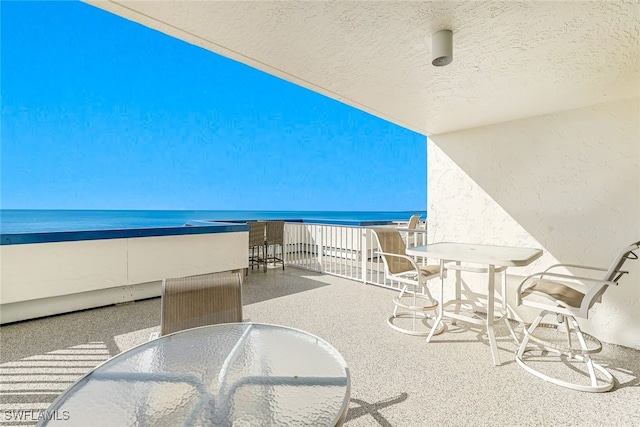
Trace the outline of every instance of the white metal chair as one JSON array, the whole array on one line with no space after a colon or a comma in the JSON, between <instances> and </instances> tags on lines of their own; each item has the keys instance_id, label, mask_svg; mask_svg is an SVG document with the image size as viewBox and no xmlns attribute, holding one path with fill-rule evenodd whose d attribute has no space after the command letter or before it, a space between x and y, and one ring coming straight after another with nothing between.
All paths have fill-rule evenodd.
<instances>
[{"instance_id":1,"label":"white metal chair","mask_svg":"<svg viewBox=\"0 0 640 427\"><path fill-rule=\"evenodd\" d=\"M446 272L441 273L439 265L418 266L412 258L406 255L404 242L399 232L393 228L375 228L373 232L381 249L377 253L382 256L386 278L397 281L403 284L400 294L393 299L394 307L393 313L388 319L389 326L397 331L411 335L428 336L435 325L425 325L427 319L435 319L438 308L438 301L432 297L426 284L428 280L439 277L442 281ZM396 325L394 321L401 318L408 318L412 320L410 329ZM443 332L445 326L441 324L434 332L434 334ZM430 317L428 312L433 312Z\"/></svg>"},{"instance_id":2,"label":"white metal chair","mask_svg":"<svg viewBox=\"0 0 640 427\"><path fill-rule=\"evenodd\" d=\"M412 229L416 230L419 228L420 220L420 215L412 215L409 220L407 225L407 229ZM416 237L418 233L406 232L406 247L417 246Z\"/></svg>"},{"instance_id":3,"label":"white metal chair","mask_svg":"<svg viewBox=\"0 0 640 427\"><path fill-rule=\"evenodd\" d=\"M617 285L618 280L627 272L621 269L626 260L639 258L634 252L640 247L640 241L625 247L608 268L602 268L569 264L561 264L553 265L543 272L534 274L524 279L518 287L516 298L517 305L532 307L542 310L529 327L524 327L524 336L515 357L518 364L533 375L555 384L575 390L593 392L602 392L610 390L614 384L613 376L602 366L593 362L590 356L602 349L601 343L594 337L581 331L576 318L588 318L589 311L596 302L600 302L601 297L609 285ZM537 349L566 357L568 362L573 361L584 363L587 373L570 364L572 371L567 373L575 376L569 380L557 378L555 374L545 373L533 367L534 358L528 353ZM589 271L606 272L601 279L556 273L550 271L559 267ZM565 331L559 341L549 334L563 323ZM556 316L558 324L542 323L543 318L549 315ZM528 347L529 341L538 345L534 348ZM588 375L589 385L584 381Z\"/></svg>"},{"instance_id":4,"label":"white metal chair","mask_svg":"<svg viewBox=\"0 0 640 427\"><path fill-rule=\"evenodd\" d=\"M409 220L407 227L408 228L414 229L418 228L419 221L420 217L420 215L412 215Z\"/></svg>"}]
</instances>

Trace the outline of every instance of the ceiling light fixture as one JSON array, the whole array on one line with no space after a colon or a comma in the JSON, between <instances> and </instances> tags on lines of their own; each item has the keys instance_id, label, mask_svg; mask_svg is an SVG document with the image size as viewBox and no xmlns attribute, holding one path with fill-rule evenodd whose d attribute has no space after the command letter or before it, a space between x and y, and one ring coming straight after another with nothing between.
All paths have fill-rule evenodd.
<instances>
[{"instance_id":1,"label":"ceiling light fixture","mask_svg":"<svg viewBox=\"0 0 640 427\"><path fill-rule=\"evenodd\" d=\"M432 35L432 65L437 66L444 66L449 64L453 61L452 44L452 30L441 30Z\"/></svg>"}]
</instances>

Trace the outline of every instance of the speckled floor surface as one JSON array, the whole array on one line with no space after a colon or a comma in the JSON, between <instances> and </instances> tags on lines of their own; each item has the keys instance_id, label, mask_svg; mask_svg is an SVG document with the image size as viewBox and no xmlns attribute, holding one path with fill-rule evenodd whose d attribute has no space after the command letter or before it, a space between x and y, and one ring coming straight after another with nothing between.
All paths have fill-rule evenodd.
<instances>
[{"instance_id":1,"label":"speckled floor surface","mask_svg":"<svg viewBox=\"0 0 640 427\"><path fill-rule=\"evenodd\" d=\"M352 383L351 400L346 425L351 426L528 426L574 425L579 426L640 426L640 351L606 344L603 351L595 356L595 360L607 366L618 380L612 392L595 394L573 391L543 381L527 373L513 361L515 347L503 325L496 330L502 366L494 366L485 335L480 329L449 325L447 332L438 336L429 345L424 338L401 334L388 327L386 321L395 292L349 280L288 267L284 272L279 269L251 272L244 282L245 317L255 322L281 324L301 329L324 338L339 350L349 365ZM150 333L159 330L160 302L158 298L8 325L0 327L0 396L0 425L11 425L3 414L11 410L45 409L55 397L91 368L118 353L148 340ZM547 363L548 369L567 368L560 363ZM33 425L29 421L12 425Z\"/></svg>"}]
</instances>

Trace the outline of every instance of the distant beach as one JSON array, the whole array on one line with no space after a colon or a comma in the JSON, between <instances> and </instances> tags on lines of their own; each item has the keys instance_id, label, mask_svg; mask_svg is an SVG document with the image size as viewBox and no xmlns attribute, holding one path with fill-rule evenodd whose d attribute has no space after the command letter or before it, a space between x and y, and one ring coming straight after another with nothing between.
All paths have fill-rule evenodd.
<instances>
[{"instance_id":1,"label":"distant beach","mask_svg":"<svg viewBox=\"0 0 640 427\"><path fill-rule=\"evenodd\" d=\"M94 230L170 227L181 226L191 220L225 220L286 219L375 220L403 221L409 219L410 215L421 214L423 221L426 217L426 211L371 212L346 211L242 211L220 210L35 210L1 209L0 214L0 233L6 234L44 232Z\"/></svg>"}]
</instances>

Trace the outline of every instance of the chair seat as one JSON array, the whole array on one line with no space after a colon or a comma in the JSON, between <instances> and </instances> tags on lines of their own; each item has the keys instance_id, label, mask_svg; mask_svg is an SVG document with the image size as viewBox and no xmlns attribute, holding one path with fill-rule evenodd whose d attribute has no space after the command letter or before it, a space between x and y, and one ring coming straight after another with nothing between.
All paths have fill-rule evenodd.
<instances>
[{"instance_id":1,"label":"chair seat","mask_svg":"<svg viewBox=\"0 0 640 427\"><path fill-rule=\"evenodd\" d=\"M580 308L583 299L585 295L582 293L564 284L558 282L542 279L534 281L533 285L524 290L523 294L527 295L534 292L543 294L562 302L567 305L576 308Z\"/></svg>"},{"instance_id":2,"label":"chair seat","mask_svg":"<svg viewBox=\"0 0 640 427\"><path fill-rule=\"evenodd\" d=\"M438 265L428 265L424 266L419 266L420 273L425 276L429 276L437 274L441 273L440 272L440 266Z\"/></svg>"}]
</instances>

